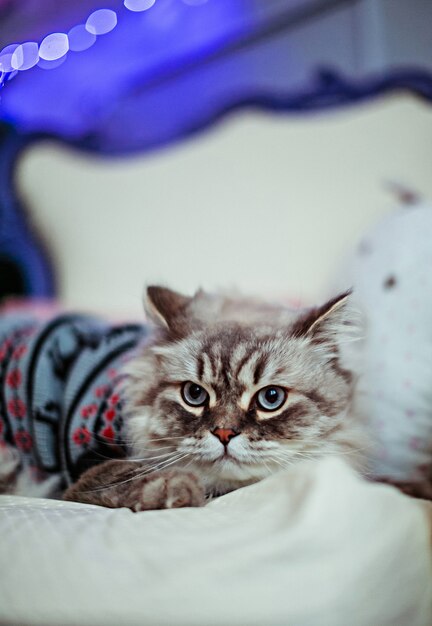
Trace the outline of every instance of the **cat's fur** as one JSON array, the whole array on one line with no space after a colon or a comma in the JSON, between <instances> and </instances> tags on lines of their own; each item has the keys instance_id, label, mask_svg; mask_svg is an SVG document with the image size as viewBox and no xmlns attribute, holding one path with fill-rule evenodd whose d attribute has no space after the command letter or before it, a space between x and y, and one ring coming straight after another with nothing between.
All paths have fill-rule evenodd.
<instances>
[{"instance_id":1,"label":"cat's fur","mask_svg":"<svg viewBox=\"0 0 432 626\"><path fill-rule=\"evenodd\" d=\"M339 454L358 467L361 463L362 434L351 408L354 384L353 374L341 359L341 346L355 336L356 326L347 294L342 294L318 308L298 311L249 299L234 298L200 292L190 298L161 287L150 287L147 291L147 315L154 325L152 338L128 367L124 393L131 449L130 460L122 462L110 461L88 471L65 494L64 498L115 507L126 506L135 510L200 505L206 496L219 495L257 481L295 462L331 454ZM259 411L256 398L259 390L271 384L287 389L287 401L279 410L272 412ZM209 394L209 403L199 408L187 405L180 392L186 380L201 385ZM217 428L234 433L226 446L215 434Z\"/></svg>"}]
</instances>

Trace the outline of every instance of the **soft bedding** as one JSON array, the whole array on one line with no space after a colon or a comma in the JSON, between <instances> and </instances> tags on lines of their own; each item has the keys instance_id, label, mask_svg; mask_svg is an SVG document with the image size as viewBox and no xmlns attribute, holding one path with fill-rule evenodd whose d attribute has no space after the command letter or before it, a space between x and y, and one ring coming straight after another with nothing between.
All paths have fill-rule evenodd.
<instances>
[{"instance_id":1,"label":"soft bedding","mask_svg":"<svg viewBox=\"0 0 432 626\"><path fill-rule=\"evenodd\" d=\"M0 623L21 625L67 625L238 626L430 626L432 619L431 505L411 499L388 486L370 483L357 476L341 459L329 458L318 462L297 465L252 486L241 489L210 502L205 508L150 511L135 514L125 509L111 510L82 504L7 496L0 497Z\"/></svg>"}]
</instances>

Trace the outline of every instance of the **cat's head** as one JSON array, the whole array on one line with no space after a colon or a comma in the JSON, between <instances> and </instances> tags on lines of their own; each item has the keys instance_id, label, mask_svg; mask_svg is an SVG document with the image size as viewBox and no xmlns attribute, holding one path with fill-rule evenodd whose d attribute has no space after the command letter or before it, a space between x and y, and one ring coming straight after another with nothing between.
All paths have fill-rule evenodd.
<instances>
[{"instance_id":1,"label":"cat's head","mask_svg":"<svg viewBox=\"0 0 432 626\"><path fill-rule=\"evenodd\" d=\"M296 460L338 452L351 452L354 444L347 410L352 396L352 375L340 361L340 345L352 336L354 326L349 303L349 294L343 294L316 308L298 311L249 299L234 298L198 292L194 297L187 297L162 287L149 287L147 291L147 315L154 328L151 339L129 366L125 394L129 416L129 432L134 442L134 454L149 461L156 470L179 465L194 469L214 492L222 493L239 485L258 480Z\"/></svg>"}]
</instances>

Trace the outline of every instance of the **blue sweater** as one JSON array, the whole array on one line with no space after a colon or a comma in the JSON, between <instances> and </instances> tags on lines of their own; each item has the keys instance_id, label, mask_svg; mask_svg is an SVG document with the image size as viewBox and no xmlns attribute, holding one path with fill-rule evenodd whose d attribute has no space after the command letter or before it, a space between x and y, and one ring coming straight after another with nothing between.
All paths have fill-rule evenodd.
<instances>
[{"instance_id":1,"label":"blue sweater","mask_svg":"<svg viewBox=\"0 0 432 626\"><path fill-rule=\"evenodd\" d=\"M120 391L121 376L119 372L123 363L128 360L146 333L145 326L133 325L111 326L95 318L82 315L65 315L44 323L25 317L7 315L0 318L0 443L14 446L19 450L23 465L31 468L37 478L43 479L54 473L61 473L66 486L75 481L81 473L96 463L125 455L126 443L124 439L121 396Z\"/></svg>"}]
</instances>

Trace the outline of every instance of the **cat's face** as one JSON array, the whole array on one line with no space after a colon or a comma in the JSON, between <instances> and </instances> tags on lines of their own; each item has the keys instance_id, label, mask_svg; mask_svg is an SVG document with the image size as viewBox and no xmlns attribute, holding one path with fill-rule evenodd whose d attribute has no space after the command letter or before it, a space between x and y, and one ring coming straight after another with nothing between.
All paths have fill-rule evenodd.
<instances>
[{"instance_id":1,"label":"cat's face","mask_svg":"<svg viewBox=\"0 0 432 626\"><path fill-rule=\"evenodd\" d=\"M149 291L149 310L158 327L153 339L129 368L130 376L126 393L129 400L130 429L135 445L134 454L147 459L158 469L178 464L198 471L204 480L214 491L222 493L240 484L258 480L296 460L348 448L352 443L346 434L347 426L346 410L351 397L351 374L339 364L338 341L347 330L346 295L318 309L299 313L250 301L213 297L201 293L190 300L166 290L152 287Z\"/></svg>"}]
</instances>

